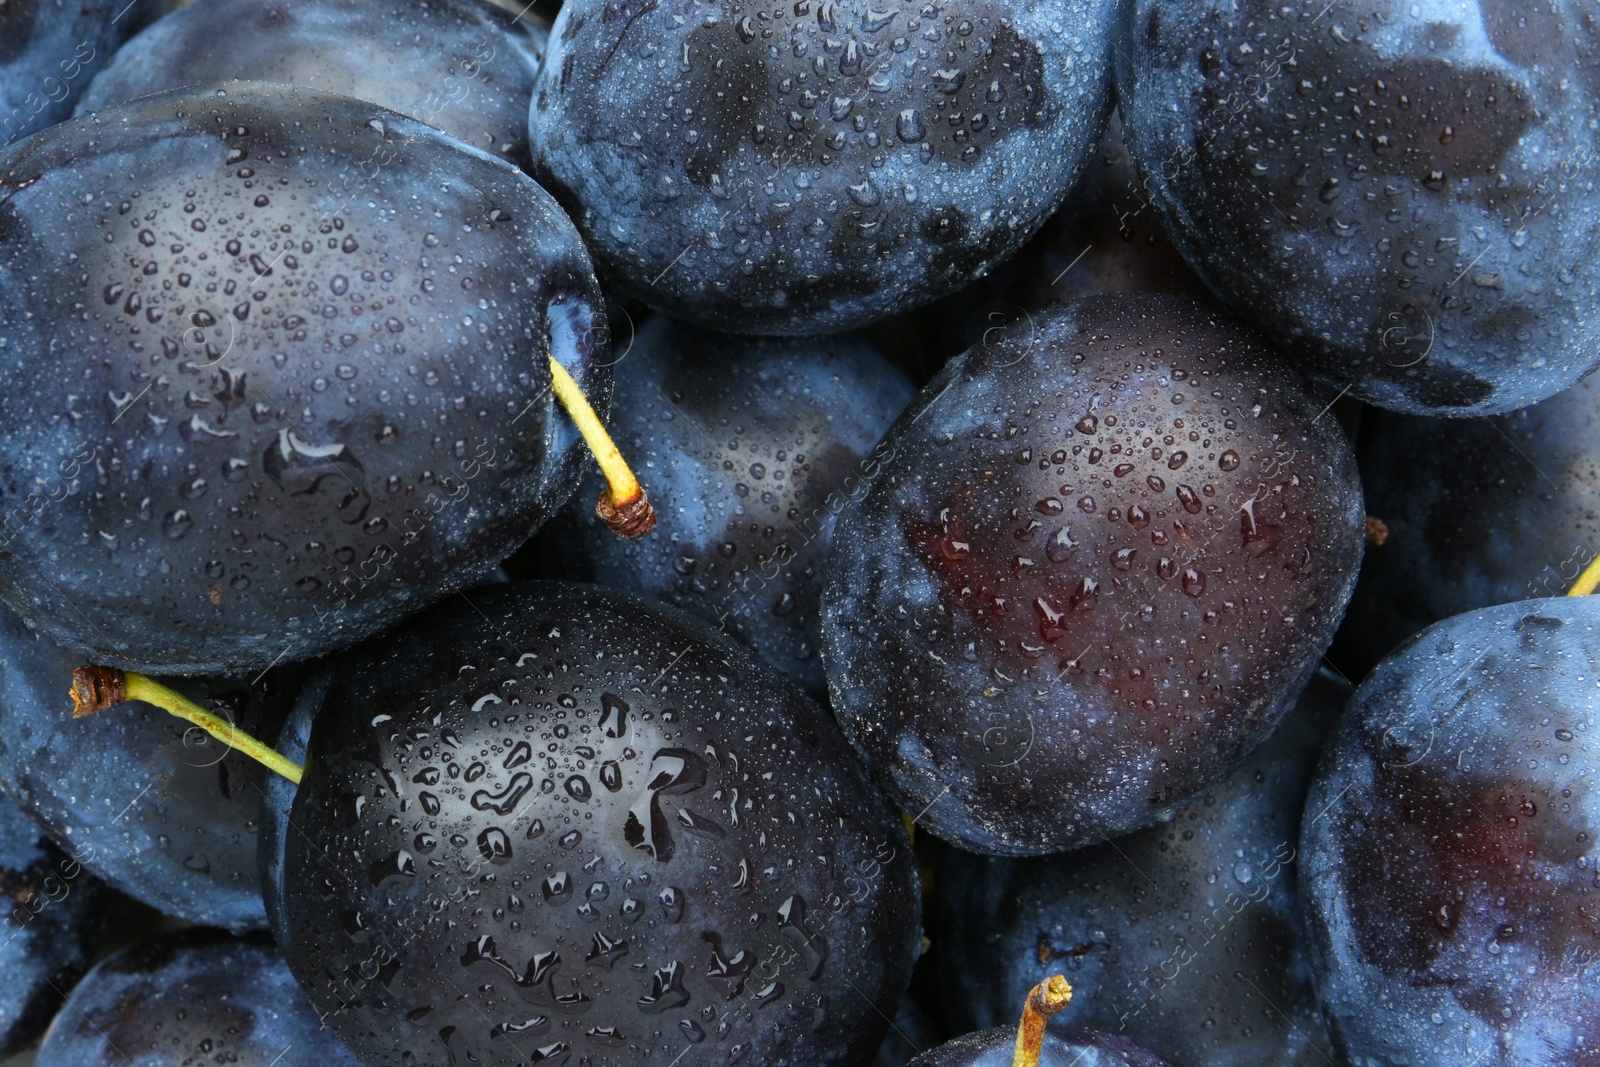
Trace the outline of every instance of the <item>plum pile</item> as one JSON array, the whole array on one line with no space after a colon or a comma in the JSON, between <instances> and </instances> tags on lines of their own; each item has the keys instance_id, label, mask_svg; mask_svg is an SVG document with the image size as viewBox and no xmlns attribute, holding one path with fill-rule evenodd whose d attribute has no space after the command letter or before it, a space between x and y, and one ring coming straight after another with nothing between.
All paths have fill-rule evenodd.
<instances>
[{"instance_id":1,"label":"plum pile","mask_svg":"<svg viewBox=\"0 0 1600 1067\"><path fill-rule=\"evenodd\" d=\"M1575 0L0 0L0 975L0 1067L1600 1067L1600 396L1592 382L1600 329L1600 9Z\"/></svg>"}]
</instances>

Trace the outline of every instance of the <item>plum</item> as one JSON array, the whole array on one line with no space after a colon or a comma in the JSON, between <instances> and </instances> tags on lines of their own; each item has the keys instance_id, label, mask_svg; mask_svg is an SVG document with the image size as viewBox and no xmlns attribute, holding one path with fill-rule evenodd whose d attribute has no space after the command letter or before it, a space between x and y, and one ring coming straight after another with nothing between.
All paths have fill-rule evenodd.
<instances>
[{"instance_id":1,"label":"plum","mask_svg":"<svg viewBox=\"0 0 1600 1067\"><path fill-rule=\"evenodd\" d=\"M512 582L479 589L333 661L306 689L290 735L310 726L302 780L263 846L263 863L280 864L272 910L288 963L329 1025L365 1063L520 1065L531 1061L631 1065L723 1061L862 1064L875 1053L911 971L921 927L915 868L904 831L827 714L745 648L695 618L615 590L577 584Z\"/></svg>"},{"instance_id":2,"label":"plum","mask_svg":"<svg viewBox=\"0 0 1600 1067\"><path fill-rule=\"evenodd\" d=\"M1600 23L1592 0L1373 0L1358 6L1327 0L1134 0L1127 5L1116 76L1125 135L1149 196L1188 262L1228 304L1307 365L1378 406L1420 414L1476 415L1508 411L1544 399L1570 386L1600 363Z\"/></svg>"},{"instance_id":3,"label":"plum","mask_svg":"<svg viewBox=\"0 0 1600 1067\"><path fill-rule=\"evenodd\" d=\"M37 1067L87 1067L93 1063L124 1067L173 1067L180 1064L227 1064L239 1067L362 1067L319 1022L277 952L262 938L234 938L217 931L198 929L163 936L125 948L99 963L72 993L71 1004L58 1015L38 1052Z\"/></svg>"},{"instance_id":4,"label":"plum","mask_svg":"<svg viewBox=\"0 0 1600 1067\"><path fill-rule=\"evenodd\" d=\"M1600 599L1570 597L1526 600L1459 615L1423 630L1376 668L1354 694L1310 788L1301 835L1301 891L1313 973L1337 1051L1351 1063L1407 1064L1411 1067L1593 1067L1600 1062L1600 756Z\"/></svg>"},{"instance_id":5,"label":"plum","mask_svg":"<svg viewBox=\"0 0 1600 1067\"><path fill-rule=\"evenodd\" d=\"M610 423L626 451L648 472L654 506L670 519L656 538L631 542L614 537L594 515L586 488L538 535L528 552L545 576L587 580L641 592L703 617L745 641L804 688L819 695L826 688L819 653L821 576L839 511L876 465L873 446L915 393L909 381L872 346L855 335L800 339L752 338L713 333L657 316L647 320L618 364Z\"/></svg>"},{"instance_id":6,"label":"plum","mask_svg":"<svg viewBox=\"0 0 1600 1067\"><path fill-rule=\"evenodd\" d=\"M1122 293L1056 306L990 335L932 381L886 436L878 470L840 515L823 591L823 656L835 711L893 799L934 834L966 850L1003 855L1040 855L1081 847L1148 826L1226 776L1266 739L1313 673L1347 603L1362 549L1363 515L1354 458L1326 403L1285 359L1225 314L1185 297Z\"/></svg>"},{"instance_id":7,"label":"plum","mask_svg":"<svg viewBox=\"0 0 1600 1067\"><path fill-rule=\"evenodd\" d=\"M554 26L529 118L536 173L569 207L611 282L662 312L720 330L767 334L825 333L858 327L949 293L1014 252L1061 202L1099 136L1110 108L1110 48L1115 0L934 0L916 5L827 0L701 4L688 0L567 0Z\"/></svg>"},{"instance_id":8,"label":"plum","mask_svg":"<svg viewBox=\"0 0 1600 1067\"><path fill-rule=\"evenodd\" d=\"M1033 985L1061 968L1092 995L1078 998L1051 1019L1051 1028L1084 1027L1129 1038L1178 1067L1310 1067L1323 1063L1329 1049L1301 943L1295 861L1304 797L1323 742L1343 708L1351 687L1326 669L1318 674L1271 739L1232 776L1158 826L1066 855L1031 859L987 858L950 850L942 870L941 975L947 1016L960 1031L1005 1023Z\"/></svg>"},{"instance_id":9,"label":"plum","mask_svg":"<svg viewBox=\"0 0 1600 1067\"><path fill-rule=\"evenodd\" d=\"M1600 547L1600 382L1590 379L1532 407L1481 419L1448 421L1372 410L1363 420L1358 453L1369 512L1385 525L1384 542L1368 551L1339 643L1340 661L1369 668L1413 633L1444 618L1497 604L1563 594Z\"/></svg>"},{"instance_id":10,"label":"plum","mask_svg":"<svg viewBox=\"0 0 1600 1067\"><path fill-rule=\"evenodd\" d=\"M8 799L0 795L0 889L10 909L0 925L0 999L0 1058L12 1055L42 1033L69 990L87 969L101 920L100 885L78 862L57 849L42 830Z\"/></svg>"},{"instance_id":11,"label":"plum","mask_svg":"<svg viewBox=\"0 0 1600 1067\"><path fill-rule=\"evenodd\" d=\"M602 402L610 384L602 298L579 237L553 200L515 167L376 104L299 88L234 81L222 89L176 90L77 117L0 154L0 369L10 386L0 396L0 597L54 640L95 661L176 674L252 673L349 644L485 576L575 489L583 449L552 391L552 366L563 366Z\"/></svg>"},{"instance_id":12,"label":"plum","mask_svg":"<svg viewBox=\"0 0 1600 1067\"><path fill-rule=\"evenodd\" d=\"M159 6L158 0L8 0L0 5L0 146L8 145L71 116L74 103L114 52Z\"/></svg>"},{"instance_id":13,"label":"plum","mask_svg":"<svg viewBox=\"0 0 1600 1067\"><path fill-rule=\"evenodd\" d=\"M235 79L292 84L370 101L425 122L519 166L528 165L526 110L538 64L538 40L508 12L488 0L271 0L196 0L154 23L131 41L93 80L78 106L80 113L174 88L209 85Z\"/></svg>"}]
</instances>

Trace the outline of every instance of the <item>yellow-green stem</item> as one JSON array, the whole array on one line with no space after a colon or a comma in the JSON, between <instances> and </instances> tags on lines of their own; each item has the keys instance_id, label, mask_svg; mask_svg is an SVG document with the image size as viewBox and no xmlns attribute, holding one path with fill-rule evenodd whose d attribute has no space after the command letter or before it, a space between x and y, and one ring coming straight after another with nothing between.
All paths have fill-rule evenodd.
<instances>
[{"instance_id":1,"label":"yellow-green stem","mask_svg":"<svg viewBox=\"0 0 1600 1067\"><path fill-rule=\"evenodd\" d=\"M596 513L614 533L628 540L636 540L648 534L655 526L656 516L640 484L578 384L562 364L552 356L549 360L553 389L592 452L607 484L596 506Z\"/></svg>"},{"instance_id":2,"label":"yellow-green stem","mask_svg":"<svg viewBox=\"0 0 1600 1067\"><path fill-rule=\"evenodd\" d=\"M168 687L142 674L103 667L80 667L74 672L71 693L75 705L74 718L84 717L128 700L138 700L160 708L199 727L226 745L254 759L297 785L302 781L303 768L252 736Z\"/></svg>"},{"instance_id":3,"label":"yellow-green stem","mask_svg":"<svg viewBox=\"0 0 1600 1067\"><path fill-rule=\"evenodd\" d=\"M1591 594L1600 584L1600 556L1596 556L1585 569L1571 588L1567 592L1566 596L1581 596Z\"/></svg>"}]
</instances>

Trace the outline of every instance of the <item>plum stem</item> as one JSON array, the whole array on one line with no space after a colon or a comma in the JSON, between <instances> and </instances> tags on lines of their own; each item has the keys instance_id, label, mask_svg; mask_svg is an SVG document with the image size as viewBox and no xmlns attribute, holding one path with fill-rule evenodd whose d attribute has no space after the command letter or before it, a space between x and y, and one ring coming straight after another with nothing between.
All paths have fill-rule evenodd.
<instances>
[{"instance_id":1,"label":"plum stem","mask_svg":"<svg viewBox=\"0 0 1600 1067\"><path fill-rule=\"evenodd\" d=\"M245 754L298 786L303 776L303 767L291 761L260 741L175 691L144 675L108 667L85 666L74 670L71 691L74 707L73 718L86 717L129 700L138 700L160 708L199 727L231 748Z\"/></svg>"},{"instance_id":2,"label":"plum stem","mask_svg":"<svg viewBox=\"0 0 1600 1067\"><path fill-rule=\"evenodd\" d=\"M596 506L596 513L615 534L631 541L645 537L655 526L656 516L641 486L580 387L563 365L552 356L549 361L554 391L590 448L607 483Z\"/></svg>"},{"instance_id":3,"label":"plum stem","mask_svg":"<svg viewBox=\"0 0 1600 1067\"><path fill-rule=\"evenodd\" d=\"M1057 974L1041 982L1031 990L1026 1002L1018 1029L1012 1067L1039 1067L1043 1039L1047 1020L1068 1005L1072 996L1072 988L1063 975Z\"/></svg>"},{"instance_id":4,"label":"plum stem","mask_svg":"<svg viewBox=\"0 0 1600 1067\"><path fill-rule=\"evenodd\" d=\"M1581 596L1591 594L1600 584L1600 555L1591 561L1565 595L1569 596Z\"/></svg>"}]
</instances>

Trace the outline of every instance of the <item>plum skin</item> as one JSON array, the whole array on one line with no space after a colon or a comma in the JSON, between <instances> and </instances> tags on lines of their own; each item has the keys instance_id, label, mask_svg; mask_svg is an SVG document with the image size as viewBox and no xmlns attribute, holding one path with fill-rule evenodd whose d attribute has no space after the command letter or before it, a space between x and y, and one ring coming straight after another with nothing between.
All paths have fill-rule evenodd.
<instances>
[{"instance_id":1,"label":"plum skin","mask_svg":"<svg viewBox=\"0 0 1600 1067\"><path fill-rule=\"evenodd\" d=\"M591 473L563 511L542 529L526 554L540 561L540 576L598 582L648 595L699 616L740 638L814 696L826 691L820 656L821 576L838 513L857 484L876 465L872 452L884 432L916 393L910 383L874 346L856 334L792 340L719 335L655 315L641 327L617 365L609 429L645 481L662 524L654 536L634 543L615 538L594 515L593 503L602 486L598 473Z\"/></svg>"},{"instance_id":2,"label":"plum skin","mask_svg":"<svg viewBox=\"0 0 1600 1067\"><path fill-rule=\"evenodd\" d=\"M1323 402L1292 367L1228 317L1177 296L1122 294L1048 309L993 336L947 366L887 434L888 457L841 515L824 587L824 660L836 714L893 799L934 834L972 852L1036 856L1066 850L1147 826L1232 770L1267 736L1309 678L1344 609L1360 558L1363 515L1354 459Z\"/></svg>"},{"instance_id":3,"label":"plum skin","mask_svg":"<svg viewBox=\"0 0 1600 1067\"><path fill-rule=\"evenodd\" d=\"M1127 1037L1179 1067L1309 1067L1324 1060L1329 1048L1303 950L1295 860L1304 798L1321 747L1349 697L1350 686L1325 669L1319 672L1268 742L1231 776L1177 812L1171 820L1120 839L1059 856L1024 859L978 857L951 849L942 868L940 926L942 1002L954 1027L964 1030L1006 1024L1034 985L1059 972L1085 992L1050 1020L1050 1028L1081 1027Z\"/></svg>"},{"instance_id":4,"label":"plum skin","mask_svg":"<svg viewBox=\"0 0 1600 1067\"><path fill-rule=\"evenodd\" d=\"M40 1035L67 993L87 969L100 931L100 885L81 865L54 845L40 828L8 799L0 796L0 893L4 894L7 910L0 924L0 972L6 976L0 987L0 1057L12 1056Z\"/></svg>"},{"instance_id":5,"label":"plum skin","mask_svg":"<svg viewBox=\"0 0 1600 1067\"><path fill-rule=\"evenodd\" d=\"M937 0L927 5L873 5L863 0L802 0L762 6L731 0L708 5L689 0L568 0L555 22L529 117L536 173L569 208L611 283L660 311L717 330L762 334L827 333L856 328L947 294L1015 251L1061 201L1098 138L1110 109L1110 46L1115 0Z\"/></svg>"},{"instance_id":6,"label":"plum skin","mask_svg":"<svg viewBox=\"0 0 1600 1067\"><path fill-rule=\"evenodd\" d=\"M609 1063L664 1063L696 1045L751 1062L865 1062L877 1047L908 978L921 927L915 868L903 829L825 713L742 646L691 617L614 590L561 583L509 583L482 588L342 657L306 689L312 708L304 779L282 824L281 846L263 841L263 863L283 857L275 912L289 963L325 1021L364 1059L386 1063L407 1052L423 1067L477 1058L490 1067L524 1063L534 1049Z\"/></svg>"},{"instance_id":7,"label":"plum skin","mask_svg":"<svg viewBox=\"0 0 1600 1067\"><path fill-rule=\"evenodd\" d=\"M234 938L218 931L195 928L145 941L123 949L101 961L74 990L71 1005L58 1014L38 1052L38 1067L80 1067L95 1063L142 1067L166 1067L173 1064L225 1063L239 1067L360 1067L357 1060L319 1024L278 953L264 937Z\"/></svg>"},{"instance_id":8,"label":"plum skin","mask_svg":"<svg viewBox=\"0 0 1600 1067\"><path fill-rule=\"evenodd\" d=\"M1144 188L1188 262L1229 305L1293 354L1372 404L1412 413L1468 416L1510 411L1564 390L1600 363L1600 198L1595 191L1600 165L1600 24L1587 0L1516 4L1495 0L1419 7L1408 0L1377 0L1358 11L1313 0L1292 4L1256 0L1137 1L1127 5L1116 75L1127 141L1145 179Z\"/></svg>"},{"instance_id":9,"label":"plum skin","mask_svg":"<svg viewBox=\"0 0 1600 1067\"><path fill-rule=\"evenodd\" d=\"M0 346L0 372L16 383L0 400L0 597L60 643L104 663L156 673L251 673L359 640L408 612L481 579L575 489L585 450L549 388L548 353L562 360L603 411L609 390L602 297L578 235L550 197L517 169L418 122L372 104L297 88L234 81L222 89L178 90L81 116L0 154L0 315L10 326Z\"/></svg>"},{"instance_id":10,"label":"plum skin","mask_svg":"<svg viewBox=\"0 0 1600 1067\"><path fill-rule=\"evenodd\" d=\"M80 113L170 89L238 80L292 84L367 100L419 120L523 168L528 165L526 110L538 64L535 39L517 29L511 14L488 0L431 0L426 4L364 0L277 0L265 5L249 0L199 0L162 17L129 42L91 82L77 108Z\"/></svg>"},{"instance_id":11,"label":"plum skin","mask_svg":"<svg viewBox=\"0 0 1600 1067\"><path fill-rule=\"evenodd\" d=\"M1593 778L1600 732L1594 693L1600 666L1600 600L1585 597L1527 600L1457 616L1423 630L1374 670L1354 694L1309 791L1301 837L1301 889L1313 973L1337 1049L1352 1062L1401 1063L1422 1067L1477 1063L1487 1067L1591 1067L1600 1062L1600 847L1600 793Z\"/></svg>"},{"instance_id":12,"label":"plum skin","mask_svg":"<svg viewBox=\"0 0 1600 1067\"><path fill-rule=\"evenodd\" d=\"M75 102L123 41L138 30L158 6L158 0L13 0L0 8L0 148L70 117Z\"/></svg>"},{"instance_id":13,"label":"plum skin","mask_svg":"<svg viewBox=\"0 0 1600 1067\"><path fill-rule=\"evenodd\" d=\"M1339 661L1365 671L1423 627L1451 616L1515 600L1562 595L1600 548L1600 401L1600 382L1591 377L1555 397L1513 412L1461 423L1371 410L1362 419L1358 450L1369 512L1388 525L1387 540L1367 552L1338 646Z\"/></svg>"}]
</instances>

